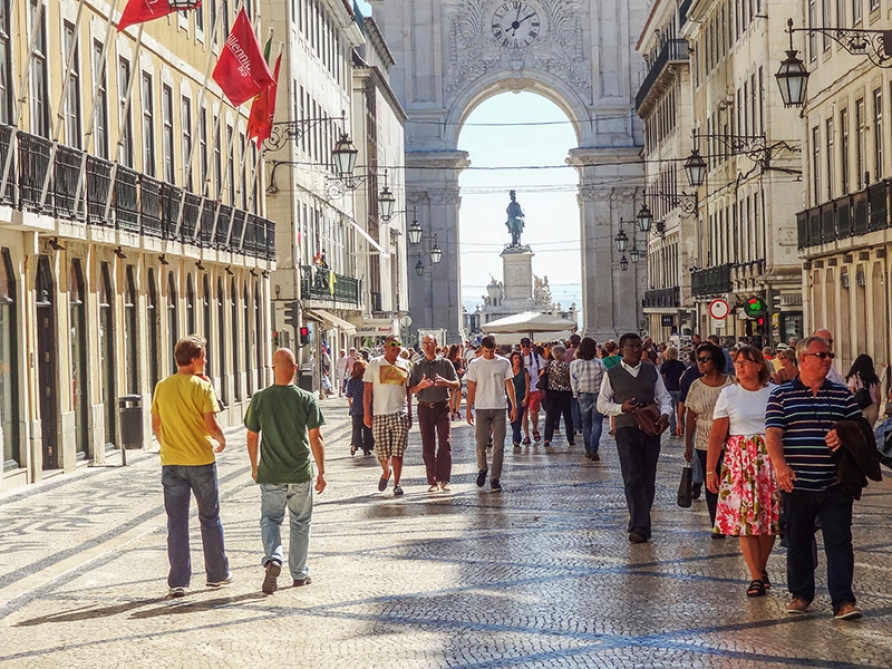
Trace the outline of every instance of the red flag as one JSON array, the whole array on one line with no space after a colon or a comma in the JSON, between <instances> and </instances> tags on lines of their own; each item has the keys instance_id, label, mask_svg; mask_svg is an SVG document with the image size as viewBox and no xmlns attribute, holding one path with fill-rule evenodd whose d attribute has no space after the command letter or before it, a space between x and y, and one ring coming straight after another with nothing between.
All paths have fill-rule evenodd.
<instances>
[{"instance_id":1,"label":"red flag","mask_svg":"<svg viewBox=\"0 0 892 669\"><path fill-rule=\"evenodd\" d=\"M174 12L183 10L183 8L175 9L171 8L169 0L129 0L122 13L117 29L119 32L134 24L148 21L166 16ZM190 9L194 9L200 7L200 1L196 1Z\"/></svg>"},{"instance_id":2,"label":"red flag","mask_svg":"<svg viewBox=\"0 0 892 669\"><path fill-rule=\"evenodd\" d=\"M280 53L277 59L274 70L273 83L266 89L254 98L248 122L248 138L256 138L256 144L259 146L270 137L275 110L277 90L277 85L282 57Z\"/></svg>"},{"instance_id":3,"label":"red flag","mask_svg":"<svg viewBox=\"0 0 892 669\"><path fill-rule=\"evenodd\" d=\"M212 77L233 105L238 106L260 93L273 83L273 79L262 53L260 46L244 8L242 8L225 43L213 72Z\"/></svg>"}]
</instances>

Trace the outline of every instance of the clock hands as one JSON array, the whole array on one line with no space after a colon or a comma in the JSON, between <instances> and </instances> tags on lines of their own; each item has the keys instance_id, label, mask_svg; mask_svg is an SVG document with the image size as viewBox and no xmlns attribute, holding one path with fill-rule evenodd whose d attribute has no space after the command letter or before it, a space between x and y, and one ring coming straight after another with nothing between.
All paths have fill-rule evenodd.
<instances>
[{"instance_id":1,"label":"clock hands","mask_svg":"<svg viewBox=\"0 0 892 669\"><path fill-rule=\"evenodd\" d=\"M527 20L536 16L536 12L533 12L522 19L519 19L520 12L518 9L518 17L512 23L509 30L512 30L512 37L516 35L516 31L520 26L520 24ZM505 32L507 33L508 28Z\"/></svg>"}]
</instances>

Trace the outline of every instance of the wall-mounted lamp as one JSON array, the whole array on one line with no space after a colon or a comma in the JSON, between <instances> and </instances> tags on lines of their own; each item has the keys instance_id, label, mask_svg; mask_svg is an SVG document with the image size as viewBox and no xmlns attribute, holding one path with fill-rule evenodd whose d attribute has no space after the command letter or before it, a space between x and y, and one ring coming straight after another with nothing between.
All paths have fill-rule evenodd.
<instances>
[{"instance_id":1,"label":"wall-mounted lamp","mask_svg":"<svg viewBox=\"0 0 892 669\"><path fill-rule=\"evenodd\" d=\"M159 262L164 266L166 266L170 264L168 260L166 258L166 254L161 254L159 257Z\"/></svg>"},{"instance_id":2,"label":"wall-mounted lamp","mask_svg":"<svg viewBox=\"0 0 892 669\"><path fill-rule=\"evenodd\" d=\"M196 261L195 264L198 269L202 271L206 271L204 270L206 269L202 264L200 260L198 261Z\"/></svg>"},{"instance_id":3,"label":"wall-mounted lamp","mask_svg":"<svg viewBox=\"0 0 892 669\"><path fill-rule=\"evenodd\" d=\"M127 259L127 257L123 251L122 247L120 246L114 249L114 254L120 259Z\"/></svg>"}]
</instances>

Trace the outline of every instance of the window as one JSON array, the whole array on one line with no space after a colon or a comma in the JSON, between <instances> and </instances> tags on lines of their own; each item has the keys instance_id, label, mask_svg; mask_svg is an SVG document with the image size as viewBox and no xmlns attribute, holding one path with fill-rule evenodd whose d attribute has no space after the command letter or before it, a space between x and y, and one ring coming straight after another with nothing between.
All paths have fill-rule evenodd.
<instances>
[{"instance_id":1,"label":"window","mask_svg":"<svg viewBox=\"0 0 892 669\"><path fill-rule=\"evenodd\" d=\"M874 162L875 172L873 178L874 181L878 181L883 178L883 143L884 139L883 122L883 114L882 93L881 89L877 89L873 92L874 110Z\"/></svg>"},{"instance_id":2,"label":"window","mask_svg":"<svg viewBox=\"0 0 892 669\"><path fill-rule=\"evenodd\" d=\"M255 364L257 371L258 377L257 381L259 386L263 387L263 376L265 367L263 347L263 331L262 327L263 321L263 315L260 296L260 284L255 281L254 288L254 293L255 343L255 352L256 360Z\"/></svg>"},{"instance_id":3,"label":"window","mask_svg":"<svg viewBox=\"0 0 892 669\"><path fill-rule=\"evenodd\" d=\"M846 0L836 0L836 27L841 28L846 28Z\"/></svg>"},{"instance_id":4,"label":"window","mask_svg":"<svg viewBox=\"0 0 892 669\"><path fill-rule=\"evenodd\" d=\"M828 28L831 24L831 0L822 0L822 12L823 26ZM822 37L823 45L823 50L826 51L830 49L831 41L829 34L824 33Z\"/></svg>"},{"instance_id":5,"label":"window","mask_svg":"<svg viewBox=\"0 0 892 669\"><path fill-rule=\"evenodd\" d=\"M871 12L880 8L880 0L870 0L870 10Z\"/></svg>"},{"instance_id":6,"label":"window","mask_svg":"<svg viewBox=\"0 0 892 669\"><path fill-rule=\"evenodd\" d=\"M184 96L182 99L181 122L183 137L183 141L182 145L183 151L182 157L183 169L183 187L190 191L193 191L193 180L191 155L192 149L192 117L191 100Z\"/></svg>"},{"instance_id":7,"label":"window","mask_svg":"<svg viewBox=\"0 0 892 669\"><path fill-rule=\"evenodd\" d=\"M19 441L19 413L18 352L15 273L8 248L0 251L0 424L2 428L3 454L3 471L20 468L23 464Z\"/></svg>"},{"instance_id":8,"label":"window","mask_svg":"<svg viewBox=\"0 0 892 669\"><path fill-rule=\"evenodd\" d=\"M10 17L9 13L10 3L6 2L0 2L0 123L7 125L11 123L13 104L13 96L11 87L12 75L11 65L12 61L10 29Z\"/></svg>"},{"instance_id":9,"label":"window","mask_svg":"<svg viewBox=\"0 0 892 669\"><path fill-rule=\"evenodd\" d=\"M195 19L195 26L198 31L203 31L204 27L204 5L200 5L193 10ZM213 5L213 1L209 4Z\"/></svg>"},{"instance_id":10,"label":"window","mask_svg":"<svg viewBox=\"0 0 892 669\"><path fill-rule=\"evenodd\" d=\"M222 278L218 278L217 287L217 325L219 360L218 373L216 379L216 387L220 392L219 397L226 405L229 400L227 389L228 389L227 376L227 367L225 359L226 341L225 312L225 296ZM230 327L232 330L232 323Z\"/></svg>"},{"instance_id":11,"label":"window","mask_svg":"<svg viewBox=\"0 0 892 669\"><path fill-rule=\"evenodd\" d=\"M75 38L74 25L66 21L64 25L64 56L66 63L71 56L71 67L69 71L69 79L64 107L65 123L65 140L68 145L80 149L82 145L82 132L80 90L81 85L80 78L80 67Z\"/></svg>"},{"instance_id":12,"label":"window","mask_svg":"<svg viewBox=\"0 0 892 669\"><path fill-rule=\"evenodd\" d=\"M825 123L826 156L825 161L827 173L826 177L827 191L827 201L832 200L834 196L835 178L834 168L835 160L834 133L834 118L828 118Z\"/></svg>"},{"instance_id":13,"label":"window","mask_svg":"<svg viewBox=\"0 0 892 669\"><path fill-rule=\"evenodd\" d=\"M138 357L137 306L137 301L133 265L128 265L126 272L126 282L124 288L124 335L125 357L125 385L128 393L134 394L139 392L138 373Z\"/></svg>"},{"instance_id":14,"label":"window","mask_svg":"<svg viewBox=\"0 0 892 669\"><path fill-rule=\"evenodd\" d=\"M94 114L94 150L97 156L105 159L109 158L108 125L108 106L106 74L103 59L103 47L101 42L94 41L92 47L93 76L96 87L96 108Z\"/></svg>"},{"instance_id":15,"label":"window","mask_svg":"<svg viewBox=\"0 0 892 669\"><path fill-rule=\"evenodd\" d=\"M812 143L813 163L812 167L813 189L813 204L818 204L821 200L821 160L820 151L821 147L820 142L820 127L815 125L812 129Z\"/></svg>"},{"instance_id":16,"label":"window","mask_svg":"<svg viewBox=\"0 0 892 669\"><path fill-rule=\"evenodd\" d=\"M247 383L247 393L249 397L254 394L254 374L252 368L252 359L251 355L252 343L257 339L257 334L252 328L250 314L250 303L248 289L248 282L243 285L242 305L243 317L243 322L242 326L246 336L243 337L244 345L245 372Z\"/></svg>"},{"instance_id":17,"label":"window","mask_svg":"<svg viewBox=\"0 0 892 669\"><path fill-rule=\"evenodd\" d=\"M187 335L196 334L195 295L192 277L191 274L187 275L185 308L186 310L186 331Z\"/></svg>"},{"instance_id":18,"label":"window","mask_svg":"<svg viewBox=\"0 0 892 669\"><path fill-rule=\"evenodd\" d=\"M207 155L208 144L207 121L207 116L206 109L202 109L199 113L199 171L200 189L202 194L206 194L206 187L208 172L208 162Z\"/></svg>"},{"instance_id":19,"label":"window","mask_svg":"<svg viewBox=\"0 0 892 669\"><path fill-rule=\"evenodd\" d=\"M223 173L221 144L222 140L222 128L217 122L213 140L213 158L214 180L214 191L213 195L214 199L222 199L222 180Z\"/></svg>"},{"instance_id":20,"label":"window","mask_svg":"<svg viewBox=\"0 0 892 669\"><path fill-rule=\"evenodd\" d=\"M843 195L849 193L849 126L847 109L842 109L839 116L840 128L840 168L841 192Z\"/></svg>"},{"instance_id":21,"label":"window","mask_svg":"<svg viewBox=\"0 0 892 669\"><path fill-rule=\"evenodd\" d=\"M234 388L234 399L239 402L242 399L240 365L240 344L239 337L234 336L231 338L232 350L232 364ZM230 310L231 318L230 329L234 332L244 332L248 326L247 322L242 324L242 329L238 329L238 304L236 284L234 277L231 281L230 292Z\"/></svg>"},{"instance_id":22,"label":"window","mask_svg":"<svg viewBox=\"0 0 892 669\"><path fill-rule=\"evenodd\" d=\"M89 452L89 423L87 381L89 365L86 343L85 289L80 259L73 259L70 266L68 290L70 318L70 369L72 389L71 396L71 409L75 415L75 430L76 456L78 461L87 459Z\"/></svg>"},{"instance_id":23,"label":"window","mask_svg":"<svg viewBox=\"0 0 892 669\"><path fill-rule=\"evenodd\" d=\"M862 0L852 0L853 16L853 23L858 24L862 19Z\"/></svg>"},{"instance_id":24,"label":"window","mask_svg":"<svg viewBox=\"0 0 892 669\"><path fill-rule=\"evenodd\" d=\"M115 353L114 310L114 294L110 274L110 267L108 262L103 262L100 269L101 273L99 292L99 339L100 361L100 398L104 409L103 436L106 450L114 450L116 437L116 423L117 405Z\"/></svg>"},{"instance_id":25,"label":"window","mask_svg":"<svg viewBox=\"0 0 892 669\"><path fill-rule=\"evenodd\" d=\"M203 278L203 288L202 292L203 298L202 304L203 312L202 316L203 320L204 336L206 343L206 355L207 359L206 370L206 376L214 378L214 363L212 352L213 337L212 320L212 296L210 290L210 283L206 274Z\"/></svg>"},{"instance_id":26,"label":"window","mask_svg":"<svg viewBox=\"0 0 892 669\"><path fill-rule=\"evenodd\" d=\"M178 330L178 314L177 295L175 277L173 272L169 272L168 278L167 295L167 318L168 344L170 348L172 365L171 372L174 373L177 369L177 364L173 354L176 343L179 339Z\"/></svg>"},{"instance_id":27,"label":"window","mask_svg":"<svg viewBox=\"0 0 892 669\"><path fill-rule=\"evenodd\" d=\"M127 99L127 94L130 78L130 64L126 59L120 58L118 67L119 124L121 128L120 151L120 163L128 167L133 167L132 122L131 111Z\"/></svg>"},{"instance_id":28,"label":"window","mask_svg":"<svg viewBox=\"0 0 892 669\"><path fill-rule=\"evenodd\" d=\"M30 97L32 133L44 137L50 137L50 125L48 79L46 20L46 11L41 11L40 16L40 21L36 28L37 34L32 54L30 85ZM30 6L32 24L37 20L38 0L31 0Z\"/></svg>"},{"instance_id":29,"label":"window","mask_svg":"<svg viewBox=\"0 0 892 669\"><path fill-rule=\"evenodd\" d=\"M143 120L142 124L143 146L143 169L144 173L150 176L155 176L155 149L153 84L152 77L149 73L143 72L142 77L142 114Z\"/></svg>"},{"instance_id":30,"label":"window","mask_svg":"<svg viewBox=\"0 0 892 669\"><path fill-rule=\"evenodd\" d=\"M217 24L217 2L209 2L209 30L213 33L212 44L217 45L217 35L219 31L219 27Z\"/></svg>"},{"instance_id":31,"label":"window","mask_svg":"<svg viewBox=\"0 0 892 669\"><path fill-rule=\"evenodd\" d=\"M147 354L148 358L151 387L153 391L160 379L160 371L158 363L159 338L158 321L158 297L154 269L150 268L148 271L148 282L147 311L148 349Z\"/></svg>"},{"instance_id":32,"label":"window","mask_svg":"<svg viewBox=\"0 0 892 669\"><path fill-rule=\"evenodd\" d=\"M228 203L233 206L236 206L236 186L234 174L234 169L236 161L236 152L233 140L233 130L232 126L227 125L226 130L227 153L226 170L226 180L228 187Z\"/></svg>"},{"instance_id":33,"label":"window","mask_svg":"<svg viewBox=\"0 0 892 669\"><path fill-rule=\"evenodd\" d=\"M856 142L856 158L855 162L857 173L857 188L860 190L865 186L868 179L866 172L865 155L866 151L865 141L864 114L864 99L859 99L855 105L856 116L855 120Z\"/></svg>"},{"instance_id":34,"label":"window","mask_svg":"<svg viewBox=\"0 0 892 669\"><path fill-rule=\"evenodd\" d=\"M175 184L175 162L174 158L173 91L168 85L162 85L162 158L163 162L164 180L168 183Z\"/></svg>"},{"instance_id":35,"label":"window","mask_svg":"<svg viewBox=\"0 0 892 669\"><path fill-rule=\"evenodd\" d=\"M816 0L808 0L808 28L814 28L818 27ZM808 46L809 60L814 61L817 56L817 48L816 33L808 33Z\"/></svg>"}]
</instances>

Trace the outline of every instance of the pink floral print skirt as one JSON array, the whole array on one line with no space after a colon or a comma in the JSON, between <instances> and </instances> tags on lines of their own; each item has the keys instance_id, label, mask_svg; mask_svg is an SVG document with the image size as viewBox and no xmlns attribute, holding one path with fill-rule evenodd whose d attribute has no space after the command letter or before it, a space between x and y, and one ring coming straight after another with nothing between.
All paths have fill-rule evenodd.
<instances>
[{"instance_id":1,"label":"pink floral print skirt","mask_svg":"<svg viewBox=\"0 0 892 669\"><path fill-rule=\"evenodd\" d=\"M726 445L719 484L719 492L715 528L717 532L730 536L774 535L778 533L779 508L779 496L774 467L769 458L763 435L747 436L736 435L730 437Z\"/></svg>"}]
</instances>

